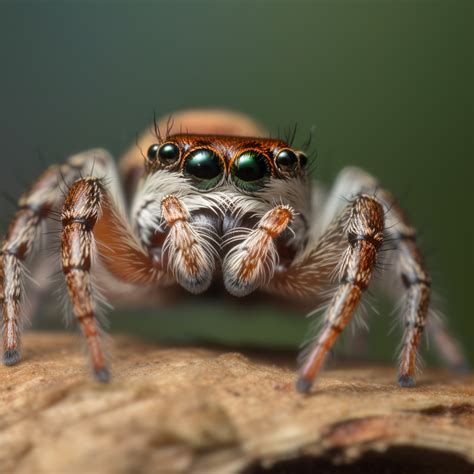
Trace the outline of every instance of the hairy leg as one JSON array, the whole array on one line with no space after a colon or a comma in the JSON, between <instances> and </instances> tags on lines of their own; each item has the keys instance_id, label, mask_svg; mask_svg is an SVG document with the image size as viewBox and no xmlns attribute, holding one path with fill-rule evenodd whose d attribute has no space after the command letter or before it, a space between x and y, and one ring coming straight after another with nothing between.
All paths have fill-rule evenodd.
<instances>
[{"instance_id":1,"label":"hairy leg","mask_svg":"<svg viewBox=\"0 0 474 474\"><path fill-rule=\"evenodd\" d=\"M384 214L382 206L376 198L365 195L361 195L354 198L353 202L347 206L345 211L333 223L319 241L326 245L331 244L337 234L345 236L346 243L344 252L339 255L339 263L337 269L337 287L326 310L324 317L324 324L316 338L310 345L305 352L299 378L296 385L298 390L302 392L308 392L321 368L327 353L333 345L339 335L349 322L369 282L376 264L378 252L383 242L384 226ZM291 280L293 285L310 285L313 278L321 278L321 274L314 274L313 270L321 263L323 269L329 266L328 261L324 262L324 249L331 251L321 243L321 247L316 247L301 260L288 270L287 275ZM285 277L282 277L280 285L284 285ZM306 290L311 293L311 286Z\"/></svg>"},{"instance_id":2,"label":"hairy leg","mask_svg":"<svg viewBox=\"0 0 474 474\"><path fill-rule=\"evenodd\" d=\"M97 292L92 279L93 263L99 261L112 277L124 283L144 285L154 283L162 283L167 277L166 272L159 263L142 248L117 209L103 181L98 178L88 177L76 181L69 191L63 207L62 218L63 229L61 238L62 258L62 265L74 314L87 341L95 376L100 381L108 381L109 374L103 350L96 317Z\"/></svg>"},{"instance_id":3,"label":"hairy leg","mask_svg":"<svg viewBox=\"0 0 474 474\"><path fill-rule=\"evenodd\" d=\"M274 241L288 226L294 216L294 212L289 206L277 206L266 213L260 220L255 229L251 230L242 242L231 249L224 259L223 266L224 283L228 291L235 296L244 296L252 292L272 277L278 262L278 254Z\"/></svg>"},{"instance_id":4,"label":"hairy leg","mask_svg":"<svg viewBox=\"0 0 474 474\"><path fill-rule=\"evenodd\" d=\"M216 257L216 250L210 241L197 225L190 224L191 216L183 202L177 197L173 195L166 195L161 201L161 214L169 230L162 248L163 260L180 285L192 293L200 293L206 290L212 282Z\"/></svg>"},{"instance_id":5,"label":"hairy leg","mask_svg":"<svg viewBox=\"0 0 474 474\"><path fill-rule=\"evenodd\" d=\"M456 367L466 367L465 359L457 343L449 333L439 318L433 317L426 319L430 311L431 289L431 280L425 266L423 257L416 241L416 230L411 226L407 217L392 194L379 186L375 178L362 170L355 168L347 168L341 172L334 187L322 218L322 225L326 226L330 217L342 207L345 198L350 199L359 192L376 195L384 207L386 219L386 237L390 244L395 247L391 259L395 265L396 271L404 288L404 303L403 312L404 330L402 350L400 355L399 384L405 387L411 387L414 383L413 376L415 371L417 351L425 324L432 335L440 353L450 366ZM400 293L398 285L392 283L384 287L394 296Z\"/></svg>"},{"instance_id":6,"label":"hairy leg","mask_svg":"<svg viewBox=\"0 0 474 474\"><path fill-rule=\"evenodd\" d=\"M92 256L92 245L93 239L91 230L96 223L99 215L100 207L101 188L99 182L92 178L86 178L75 183L70 190L64 204L62 215L63 230L61 239L62 253L62 265L70 298L72 302L74 315L79 322L82 331L87 339L90 354L95 375L99 381L108 381L109 375L101 345L95 317L94 299L90 273Z\"/></svg>"},{"instance_id":7,"label":"hairy leg","mask_svg":"<svg viewBox=\"0 0 474 474\"><path fill-rule=\"evenodd\" d=\"M47 244L52 242L51 234L44 239L39 238L42 226L48 218L54 217L58 214L64 198L64 189L71 185L80 175L92 172L100 174L110 170L113 159L104 150L93 150L89 152L73 156L62 165L51 166L36 180L30 188L19 200L19 209L9 226L0 250L0 299L3 316L3 347L4 355L3 360L6 365L12 365L20 360L20 330L24 317L25 309L23 289L26 271L24 265L29 257L37 251L43 250L37 241L45 240ZM39 262L39 268L44 268L43 261L40 255ZM106 174L113 177L114 169Z\"/></svg>"}]
</instances>

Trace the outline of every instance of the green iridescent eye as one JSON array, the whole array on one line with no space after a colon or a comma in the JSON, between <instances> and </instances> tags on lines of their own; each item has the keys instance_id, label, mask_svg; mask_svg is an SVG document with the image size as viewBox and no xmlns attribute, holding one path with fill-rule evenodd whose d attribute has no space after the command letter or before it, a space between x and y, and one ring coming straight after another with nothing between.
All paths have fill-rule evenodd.
<instances>
[{"instance_id":1,"label":"green iridescent eye","mask_svg":"<svg viewBox=\"0 0 474 474\"><path fill-rule=\"evenodd\" d=\"M186 160L183 172L185 176L191 178L196 187L204 190L208 190L216 186L222 178L223 172L223 165L218 155L210 149L199 149L190 153Z\"/></svg>"},{"instance_id":2,"label":"green iridescent eye","mask_svg":"<svg viewBox=\"0 0 474 474\"><path fill-rule=\"evenodd\" d=\"M256 191L264 186L271 174L271 170L267 158L262 154L255 151L246 151L234 160L231 170L233 180L238 187L246 191Z\"/></svg>"}]
</instances>

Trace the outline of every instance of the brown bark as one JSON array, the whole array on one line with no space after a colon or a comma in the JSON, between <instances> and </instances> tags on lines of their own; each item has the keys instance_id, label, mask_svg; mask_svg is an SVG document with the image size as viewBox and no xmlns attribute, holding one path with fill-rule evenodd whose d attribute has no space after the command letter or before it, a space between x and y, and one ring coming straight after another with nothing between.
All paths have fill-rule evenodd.
<instances>
[{"instance_id":1,"label":"brown bark","mask_svg":"<svg viewBox=\"0 0 474 474\"><path fill-rule=\"evenodd\" d=\"M279 360L272 363L254 355L249 356L199 348L160 348L125 337L112 337L113 382L105 386L94 382L85 369L77 337L65 334L36 334L24 337L24 360L16 367L0 367L0 473L34 473L239 472L258 472L273 465L272 472L364 472L366 465L385 472L410 472L414 465L421 472L454 472L473 471L469 464L474 462L474 377L427 371L420 377L416 389L399 389L395 383L395 373L392 369L367 367L326 371L311 395L303 396L294 391L294 370ZM349 464L344 467L332 467L332 462Z\"/></svg>"}]
</instances>

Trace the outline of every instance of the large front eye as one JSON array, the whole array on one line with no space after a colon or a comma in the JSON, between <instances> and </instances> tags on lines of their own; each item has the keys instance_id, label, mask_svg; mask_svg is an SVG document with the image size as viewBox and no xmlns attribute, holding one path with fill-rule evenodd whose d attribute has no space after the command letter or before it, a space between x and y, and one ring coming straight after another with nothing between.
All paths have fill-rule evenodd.
<instances>
[{"instance_id":1,"label":"large front eye","mask_svg":"<svg viewBox=\"0 0 474 474\"><path fill-rule=\"evenodd\" d=\"M199 149L190 153L186 160L183 171L185 176L192 178L196 186L201 189L208 190L216 186L222 178L223 170L223 164L219 157L214 151L207 149Z\"/></svg>"},{"instance_id":2,"label":"large front eye","mask_svg":"<svg viewBox=\"0 0 474 474\"><path fill-rule=\"evenodd\" d=\"M261 153L254 151L246 151L234 160L231 170L232 177L237 186L246 191L255 191L264 186L271 173L271 170L267 158Z\"/></svg>"}]
</instances>

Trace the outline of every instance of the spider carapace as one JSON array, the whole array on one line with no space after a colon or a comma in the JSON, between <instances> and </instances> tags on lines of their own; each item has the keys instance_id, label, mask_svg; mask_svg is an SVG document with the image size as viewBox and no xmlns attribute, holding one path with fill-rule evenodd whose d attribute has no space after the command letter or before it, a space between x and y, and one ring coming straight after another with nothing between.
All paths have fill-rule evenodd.
<instances>
[{"instance_id":1,"label":"spider carapace","mask_svg":"<svg viewBox=\"0 0 474 474\"><path fill-rule=\"evenodd\" d=\"M349 322L372 278L385 242L391 242L386 252L393 263L385 273L393 273L405 300L402 314L404 329L398 381L403 388L413 386L417 350L430 308L430 280L416 242L416 234L394 198L367 173L357 168L344 168L329 194L309 174L311 162L306 153L281 140L265 138L266 133L259 125L242 115L223 111L190 111L176 114L172 121L161 121L127 153L121 163L121 179L112 158L105 150L96 149L73 156L63 164L50 167L19 200L19 209L9 227L1 249L0 284L3 318L4 364L13 365L20 360L20 328L27 312L25 292L35 293L35 288L25 289L25 262L32 262L32 278L45 282L58 262L64 276L73 311L87 340L94 374L99 381L108 381L109 374L96 318L99 300L104 296L111 300L130 301L168 293L170 287L178 287L195 294L205 292L213 282L220 281L230 295L245 297L255 291L324 306L323 323L303 352L296 386L299 391L309 391L332 345ZM436 318L431 325L435 341L442 341L442 351L453 364L462 364L462 354ZM55 262L48 262L45 251L54 239L54 233L60 237ZM392 282L389 289L396 290L398 285Z\"/></svg>"}]
</instances>

